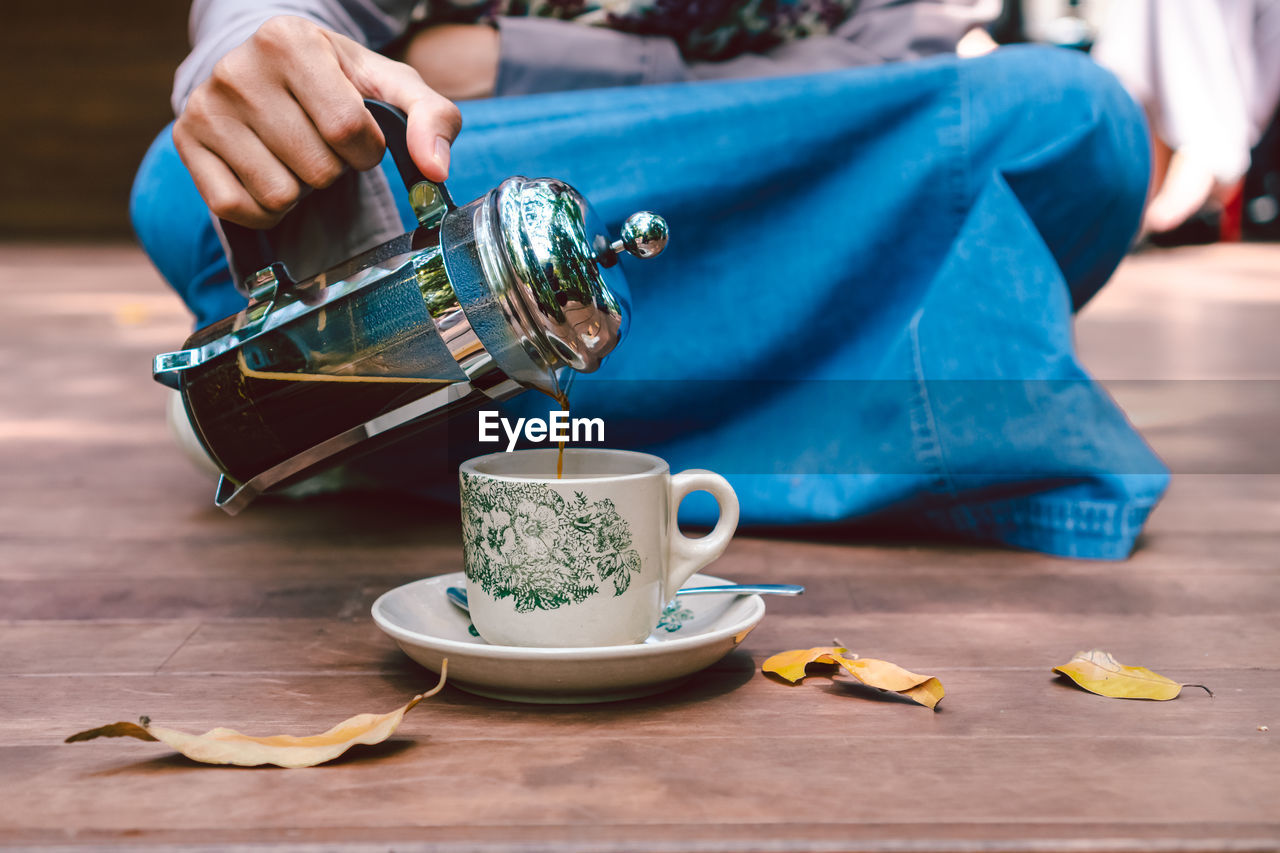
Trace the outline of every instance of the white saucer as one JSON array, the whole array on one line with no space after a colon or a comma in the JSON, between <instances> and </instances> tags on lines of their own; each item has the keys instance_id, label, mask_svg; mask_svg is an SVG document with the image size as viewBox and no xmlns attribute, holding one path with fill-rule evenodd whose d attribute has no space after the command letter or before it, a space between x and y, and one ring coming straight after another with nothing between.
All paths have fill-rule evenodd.
<instances>
[{"instance_id":1,"label":"white saucer","mask_svg":"<svg viewBox=\"0 0 1280 853\"><path fill-rule=\"evenodd\" d=\"M445 589L450 586L465 587L464 573L458 572L413 581L382 594L372 605L373 620L415 661L437 673L443 658L448 658L448 682L468 692L491 698L530 703L563 704L614 701L657 693L721 659L747 636L764 615L765 606L759 595L707 594L678 598L676 608L668 607L664 621L643 644L584 648L537 648L490 645L475 634L467 614L446 600ZM697 574L686 584L692 587L730 582L714 576Z\"/></svg>"}]
</instances>

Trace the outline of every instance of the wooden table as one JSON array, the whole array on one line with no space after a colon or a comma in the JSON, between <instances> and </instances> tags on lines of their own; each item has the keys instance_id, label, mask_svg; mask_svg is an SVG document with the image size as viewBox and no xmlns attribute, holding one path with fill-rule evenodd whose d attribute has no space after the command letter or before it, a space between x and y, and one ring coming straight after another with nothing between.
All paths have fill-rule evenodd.
<instances>
[{"instance_id":1,"label":"wooden table","mask_svg":"<svg viewBox=\"0 0 1280 853\"><path fill-rule=\"evenodd\" d=\"M0 591L0 844L223 848L261 844L311 849L746 851L849 850L1269 850L1280 845L1280 583L1280 475L1275 384L1254 383L1246 409L1206 391L1204 405L1163 412L1138 385L1115 390L1170 462L1187 470L1155 515L1140 552L1127 563L1090 563L976 548L738 538L714 570L741 581L797 581L810 587L803 599L769 600L767 617L739 650L686 687L645 700L590 707L530 707L480 699L451 688L411 713L393 740L310 771L198 767L160 745L121 740L63 745L69 732L142 714L187 731L226 724L253 733L316 732L353 713L390 710L433 681L370 623L369 604L384 590L417 577L461 568L455 517L433 505L359 495L264 504L232 520L210 506L211 488L170 446L162 420L163 390L148 379L149 356L180 343L187 320L133 249L0 249ZM1280 367L1280 248L1240 247L1138 257L1083 319L1078 333L1085 358L1103 378L1274 378ZM822 682L789 688L758 673L767 654L831 640L942 678L948 693L937 713ZM1058 682L1049 669L1090 646L1215 690L1164 703L1109 701Z\"/></svg>"}]
</instances>

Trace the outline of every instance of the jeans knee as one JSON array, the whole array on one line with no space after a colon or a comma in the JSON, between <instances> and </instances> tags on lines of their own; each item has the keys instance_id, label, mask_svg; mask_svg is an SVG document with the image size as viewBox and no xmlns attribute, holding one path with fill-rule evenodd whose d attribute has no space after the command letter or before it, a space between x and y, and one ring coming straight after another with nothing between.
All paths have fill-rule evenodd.
<instances>
[{"instance_id":1,"label":"jeans knee","mask_svg":"<svg viewBox=\"0 0 1280 853\"><path fill-rule=\"evenodd\" d=\"M965 65L969 80L971 131L973 148L999 151L997 166L1016 168L1016 164L1062 142L1074 142L1071 160L1074 185L1097 201L1105 198L1120 209L1140 208L1145 199L1150 168L1150 146L1143 112L1114 76L1081 53L1054 48L1024 46L1005 48Z\"/></svg>"},{"instance_id":2,"label":"jeans knee","mask_svg":"<svg viewBox=\"0 0 1280 853\"><path fill-rule=\"evenodd\" d=\"M176 286L188 275L187 267L198 262L208 263L205 232L211 229L208 210L174 145L171 124L160 132L145 154L132 183L129 206L131 223L140 245L168 280Z\"/></svg>"},{"instance_id":3,"label":"jeans knee","mask_svg":"<svg viewBox=\"0 0 1280 853\"><path fill-rule=\"evenodd\" d=\"M1098 128L1087 149L1092 156L1082 158L1080 178L1085 185L1095 188L1099 195L1111 199L1114 208L1138 216L1146 198L1151 166L1151 146L1145 115L1114 74L1083 55L1070 50L1062 63L1062 96L1070 114L1083 115Z\"/></svg>"},{"instance_id":4,"label":"jeans knee","mask_svg":"<svg viewBox=\"0 0 1280 853\"><path fill-rule=\"evenodd\" d=\"M150 247L157 243L164 213L154 201L162 195L165 182L166 160L171 156L177 157L172 140L172 125L168 125L153 141L144 155L133 181L129 201L130 220L136 237L146 252L152 254Z\"/></svg>"},{"instance_id":5,"label":"jeans knee","mask_svg":"<svg viewBox=\"0 0 1280 853\"><path fill-rule=\"evenodd\" d=\"M1071 292L1073 306L1079 308L1102 286L1126 252L1139 225L1150 173L1150 145L1142 112L1114 76L1081 54L1052 48L1004 48L984 58L961 63L962 80L968 74L968 152L974 172L973 192L981 192L994 176L1007 183L1058 262Z\"/></svg>"}]
</instances>

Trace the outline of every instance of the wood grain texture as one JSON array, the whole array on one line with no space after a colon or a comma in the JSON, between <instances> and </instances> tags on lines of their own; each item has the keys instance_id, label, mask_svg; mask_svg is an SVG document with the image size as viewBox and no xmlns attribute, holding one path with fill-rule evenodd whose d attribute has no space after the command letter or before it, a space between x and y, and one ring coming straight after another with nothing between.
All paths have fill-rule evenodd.
<instances>
[{"instance_id":1,"label":"wood grain texture","mask_svg":"<svg viewBox=\"0 0 1280 853\"><path fill-rule=\"evenodd\" d=\"M1280 717L1280 455L1253 440L1275 409L1266 398L1233 412L1232 393L1173 411L1131 379L1276 379L1280 296L1259 279L1280 264L1280 249L1250 245L1134 258L1078 324L1081 349L1160 450L1185 465L1131 560L1115 565L951 545L804 537L777 531L736 538L715 571L742 581L794 580L810 588L803 598L768 600L768 616L738 651L684 686L655 697L599 707L526 707L449 690L412 711L394 739L314 770L284 771L198 767L154 744L109 741L64 745L61 738L83 728L140 715L193 732L224 724L256 734L317 732L354 713L388 711L434 680L373 626L367 611L376 595L409 579L461 569L455 508L386 494L269 500L232 520L211 507L211 486L170 445L162 418L165 391L148 379L150 357L181 342L188 320L133 249L0 249L0 359L23 368L0 373L0 845L92 849L499 850L614 851L1256 851L1280 849ZM788 687L758 673L772 652L838 639L860 652L939 676L948 692L937 712L825 679ZM1174 678L1212 686L1167 703L1107 701L1063 683L1049 668L1094 645ZM1187 269L1217 274L1213 291L1194 290Z\"/></svg>"},{"instance_id":2,"label":"wood grain texture","mask_svg":"<svg viewBox=\"0 0 1280 853\"><path fill-rule=\"evenodd\" d=\"M725 660L679 688L642 700L597 706L522 707L453 690L411 712L400 734L446 736L450 739L533 741L606 737L655 739L655 749L668 755L667 738L679 743L696 729L703 739L715 741L756 740L792 750L799 741L813 741L843 753L851 737L1002 741L1012 745L1028 739L1061 741L1061 746L1095 737L1139 741L1237 740L1267 756L1272 739L1256 727L1278 716L1256 705L1275 706L1280 697L1280 678L1273 672L1176 665L1165 669L1171 675L1212 686L1215 696L1189 689L1182 699L1164 703L1107 701L1054 676L1048 667L918 667L940 678L948 690L937 711L868 690L846 679L812 676L796 687L758 674L765 649L748 649ZM80 694L94 697L92 702L61 703L68 686L54 677L0 676L0 697L41 701L47 709L40 716L0 720L5 746L58 745L72 732L146 715L158 724L197 733L222 724L250 734L306 734L360 712L387 712L437 680L388 648L375 651L360 667L326 670L74 674ZM138 744L104 741L91 747L72 744L68 753L99 764L139 757ZM994 820L1003 806L983 801L981 791L965 793L974 815ZM217 689L200 693L202 681Z\"/></svg>"},{"instance_id":3,"label":"wood grain texture","mask_svg":"<svg viewBox=\"0 0 1280 853\"><path fill-rule=\"evenodd\" d=\"M1114 824L1130 820L1171 824L1252 822L1267 814L1275 796L1250 778L1258 757L1254 744L1237 738L966 738L908 735L873 738L850 733L822 738L632 737L616 724L610 731L528 738L457 738L414 726L387 743L320 772L200 767L155 745L96 742L54 748L15 746L0 751L0 783L7 791L13 829L51 831L72 815L83 832L136 828L140 818L156 829L212 829L229 823L240 829L281 832L296 826L466 826L683 823L730 823L745 819L787 825L843 821L855 835L859 814L905 828L928 823L986 822L1067 823L1078 817ZM1087 807L1062 800L1066 790L1088 791Z\"/></svg>"}]
</instances>

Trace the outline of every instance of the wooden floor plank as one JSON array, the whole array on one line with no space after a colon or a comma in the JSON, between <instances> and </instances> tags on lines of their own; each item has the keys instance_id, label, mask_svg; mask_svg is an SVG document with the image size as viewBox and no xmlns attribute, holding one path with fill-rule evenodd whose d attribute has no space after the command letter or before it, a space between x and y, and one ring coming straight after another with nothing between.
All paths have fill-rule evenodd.
<instances>
[{"instance_id":1,"label":"wooden floor plank","mask_svg":"<svg viewBox=\"0 0 1280 853\"><path fill-rule=\"evenodd\" d=\"M745 642L745 648L762 659L778 651L830 643L832 633L863 655L901 659L904 665L939 668L956 659L971 667L1021 667L1062 663L1081 646L1102 646L1156 668L1258 668L1280 665L1280 622L1266 619L1245 627L1237 616L1134 617L1119 622L1110 615L1092 615L1051 621L1036 613L1003 614L988 611L906 618L890 613L860 614L853 618L793 613L790 600L770 602L767 617ZM356 650L372 659L395 645L364 618L346 622L323 620L292 622L206 622L163 667L165 672L226 671L228 660L247 667L249 650L256 650L262 671L340 668Z\"/></svg>"},{"instance_id":2,"label":"wooden floor plank","mask_svg":"<svg viewBox=\"0 0 1280 853\"><path fill-rule=\"evenodd\" d=\"M1276 246L1236 244L1186 248L1149 253L1130 259L1110 284L1084 309L1074 332L1080 356L1098 378L1139 380L1280 379L1280 339L1272 333L1280 316L1280 298L1276 286Z\"/></svg>"},{"instance_id":3,"label":"wooden floor plank","mask_svg":"<svg viewBox=\"0 0 1280 853\"><path fill-rule=\"evenodd\" d=\"M1258 761L1275 760L1275 740L1263 751L1254 739L1086 737L970 738L862 737L855 727L769 739L722 736L673 738L630 737L624 730L514 739L459 740L433 734L424 714L402 740L366 750L364 757L322 770L294 772L196 767L159 745L110 742L0 748L0 777L13 829L57 829L69 814L84 831L133 829L143 814L150 829L237 827L243 829L362 825L478 826L669 822L731 824L742 819L789 825L836 821L854 825L863 818L902 824L974 821L1067 823L1081 817L1108 823L1256 822L1272 813L1278 790L1258 777Z\"/></svg>"},{"instance_id":4,"label":"wooden floor plank","mask_svg":"<svg viewBox=\"0 0 1280 853\"><path fill-rule=\"evenodd\" d=\"M1244 624L1236 615L1132 616L1119 621L1109 614L1071 616L1070 620L1048 620L1040 613L973 612L906 616L890 613L831 615L792 612L792 600L771 602L767 617L743 645L760 659L779 651L830 643L835 635L863 656L891 658L910 668L983 667L1049 667L1066 661L1074 651L1095 647L1108 648L1122 660L1139 662L1156 670L1273 668L1280 660L1280 621L1267 619ZM272 617L165 621L145 620L58 621L42 620L0 623L0 674L56 674L62 672L92 672L94 660L118 673L249 673L399 670L402 662L394 644L361 613L347 619L321 618L283 620Z\"/></svg>"},{"instance_id":5,"label":"wooden floor plank","mask_svg":"<svg viewBox=\"0 0 1280 853\"><path fill-rule=\"evenodd\" d=\"M1191 742L1214 739L1252 744L1260 758L1275 756L1276 738L1258 726L1280 726L1280 669L1234 670L1180 666L1169 674L1213 687L1214 696L1190 687L1177 700L1158 702L1108 700L1080 690L1050 673L1049 667L932 669L948 690L938 712L839 679L812 676L810 682L793 687L758 672L762 657L737 653L680 687L654 697L592 706L526 706L477 697L454 688L413 712L402 730L407 735L431 733L438 740L462 740L624 737L656 739L663 749L679 749L690 740L754 740L776 743L780 755L809 739L845 745L846 739L927 741L1006 740L1015 751L1023 740L1123 739ZM0 699L25 700L42 709L37 716L0 719L0 737L7 746L57 745L72 732L145 715L163 725L199 733L221 724L257 735L318 733L351 714L389 711L436 681L435 675L395 657L385 659L384 668L251 672L73 675L60 677L0 676ZM104 741L73 746L66 759L80 758L86 767L155 751L133 741ZM432 765L431 753L422 753L423 767ZM771 772L773 760L761 764L761 772Z\"/></svg>"},{"instance_id":6,"label":"wooden floor plank","mask_svg":"<svg viewBox=\"0 0 1280 853\"><path fill-rule=\"evenodd\" d=\"M198 630L199 622L164 621L118 623L37 621L25 624L0 624L0 674L56 674L65 673L105 671L110 672L155 672Z\"/></svg>"},{"instance_id":7,"label":"wooden floor plank","mask_svg":"<svg viewBox=\"0 0 1280 853\"><path fill-rule=\"evenodd\" d=\"M201 827L198 846L188 843L192 833L181 830L126 829L84 831L69 827L49 830L25 830L11 834L16 844L36 846L49 853L89 849L248 851L279 848L308 853L384 853L388 850L421 853L487 853L494 850L562 851L569 853L677 853L730 850L736 853L918 853L923 850L944 853L1208 853L1274 853L1276 847L1272 824L1230 823L1101 823L1087 820L1032 823L1035 839L1027 839L1028 823L886 823L868 819L855 824L814 822L786 826L786 840L779 839L779 824L747 821L732 824L610 823L607 815L596 814L594 822L565 825L428 826L406 825L297 827L277 830Z\"/></svg>"},{"instance_id":8,"label":"wooden floor plank","mask_svg":"<svg viewBox=\"0 0 1280 853\"><path fill-rule=\"evenodd\" d=\"M811 578L795 563L761 574L739 571L731 554L709 570L738 581L762 580L807 583L807 598L784 605L791 612L866 614L891 613L930 615L984 610L1001 613L1110 614L1116 617L1236 614L1244 621L1268 616L1280 610L1280 584L1262 583L1256 574L1224 571L1180 574L1155 579L1130 576L1121 571L1085 577L1030 573L995 577L940 570L928 575L860 570L838 578ZM277 558L269 552L246 564L257 571L217 578L217 565L204 577L123 576L110 579L88 578L63 587L40 580L0 580L0 618L124 619L209 617L350 618L367 614L374 599L384 591L434 571L423 568L395 574L349 572L347 577L277 577L271 572Z\"/></svg>"}]
</instances>

